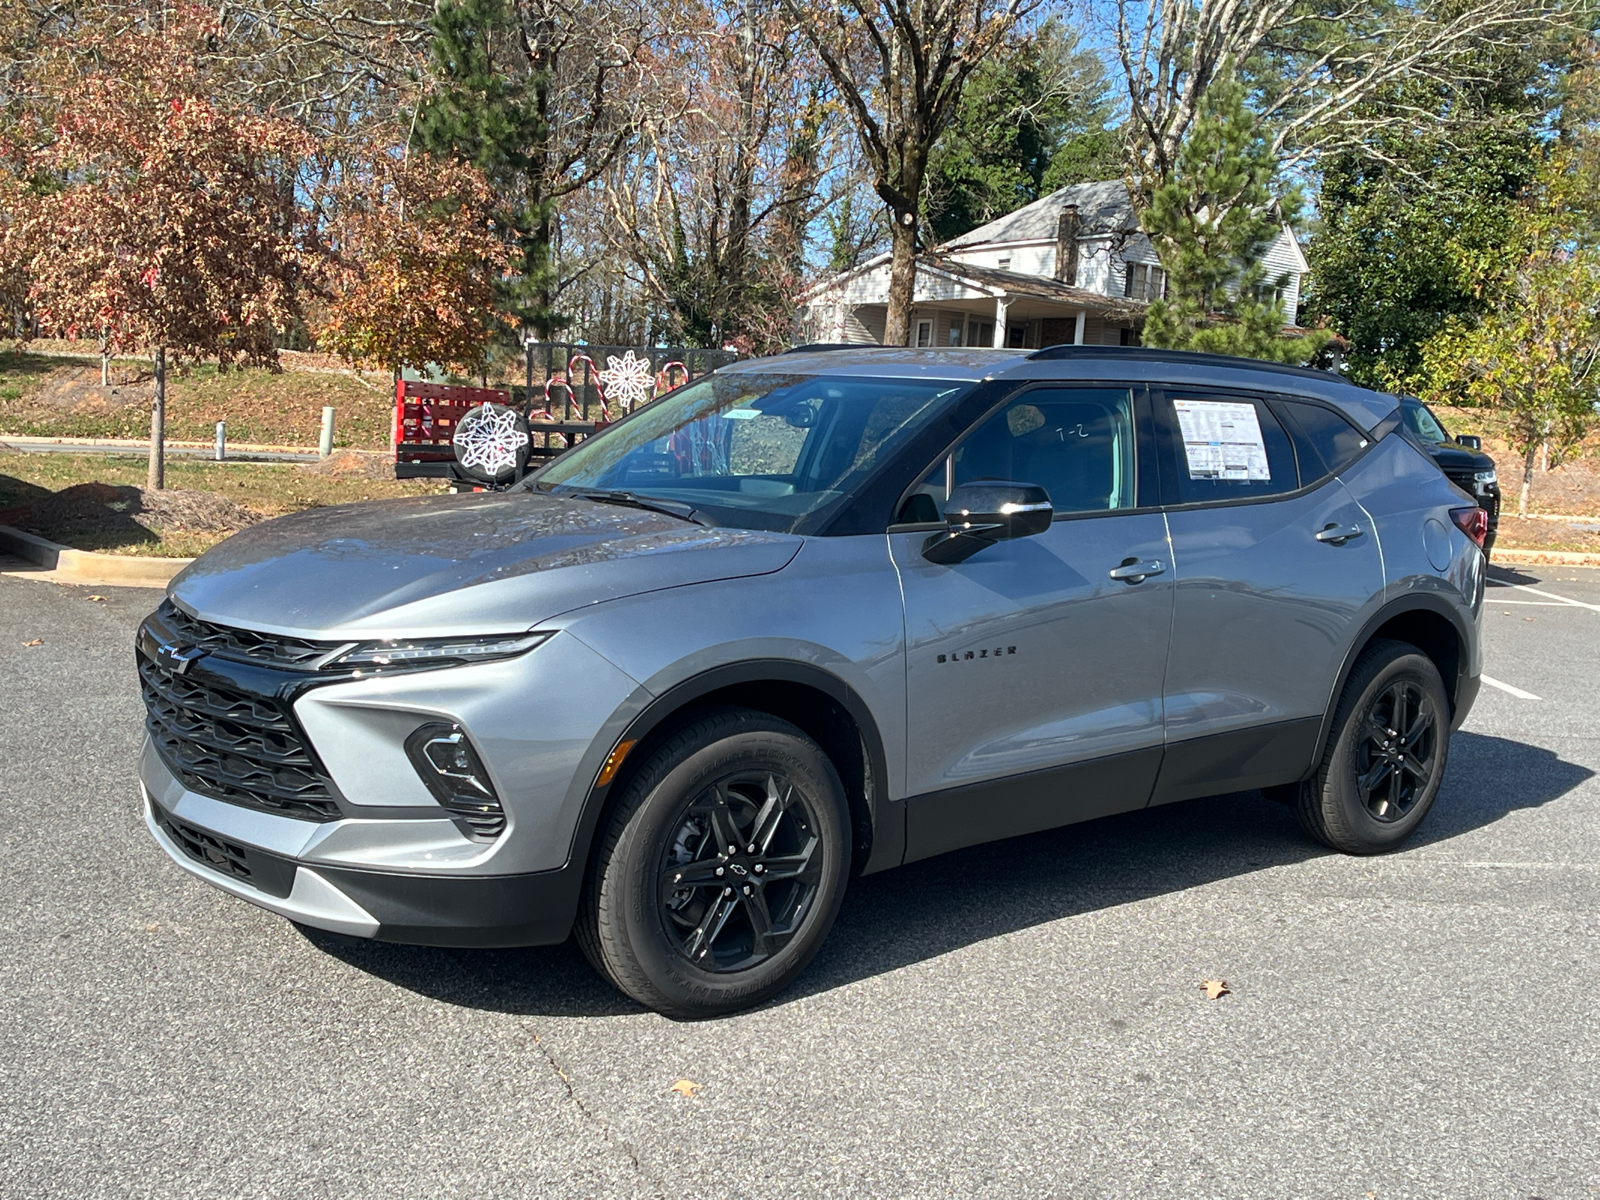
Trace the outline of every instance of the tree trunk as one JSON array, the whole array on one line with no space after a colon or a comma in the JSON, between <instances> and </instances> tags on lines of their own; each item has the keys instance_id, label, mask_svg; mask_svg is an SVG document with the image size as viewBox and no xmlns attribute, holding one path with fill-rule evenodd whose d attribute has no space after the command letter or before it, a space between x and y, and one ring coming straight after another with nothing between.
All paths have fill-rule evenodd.
<instances>
[{"instance_id":1,"label":"tree trunk","mask_svg":"<svg viewBox=\"0 0 1600 1200\"><path fill-rule=\"evenodd\" d=\"M915 214L908 213L894 213L895 219L892 229L892 254L884 344L891 346L906 346L910 340L910 316L915 284L915 253L916 237Z\"/></svg>"},{"instance_id":2,"label":"tree trunk","mask_svg":"<svg viewBox=\"0 0 1600 1200\"><path fill-rule=\"evenodd\" d=\"M166 363L164 346L158 346L154 353L154 396L151 418L151 432L146 486L148 490L160 490L164 488L164 412L166 385Z\"/></svg>"},{"instance_id":3,"label":"tree trunk","mask_svg":"<svg viewBox=\"0 0 1600 1200\"><path fill-rule=\"evenodd\" d=\"M1535 460L1539 444L1537 440L1530 440L1525 457L1525 468L1519 496L1518 511L1518 517L1526 515L1527 504L1535 468Z\"/></svg>"}]
</instances>

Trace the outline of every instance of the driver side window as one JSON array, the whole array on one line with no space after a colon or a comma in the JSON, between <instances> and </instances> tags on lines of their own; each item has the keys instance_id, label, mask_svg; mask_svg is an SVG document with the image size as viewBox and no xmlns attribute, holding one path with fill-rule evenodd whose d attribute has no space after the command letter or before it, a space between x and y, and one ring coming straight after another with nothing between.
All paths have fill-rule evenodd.
<instances>
[{"instance_id":1,"label":"driver side window","mask_svg":"<svg viewBox=\"0 0 1600 1200\"><path fill-rule=\"evenodd\" d=\"M903 522L938 521L950 488L978 480L999 479L1036 484L1045 489L1057 514L1102 512L1135 507L1133 405L1130 390L1106 388L1044 388L1025 391L973 429L948 458L934 467L903 505L898 519Z\"/></svg>"}]
</instances>

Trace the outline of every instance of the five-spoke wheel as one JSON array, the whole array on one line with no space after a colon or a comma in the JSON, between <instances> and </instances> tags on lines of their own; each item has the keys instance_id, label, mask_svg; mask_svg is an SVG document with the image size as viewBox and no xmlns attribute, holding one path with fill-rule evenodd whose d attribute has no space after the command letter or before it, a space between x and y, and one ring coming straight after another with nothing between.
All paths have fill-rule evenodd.
<instances>
[{"instance_id":1,"label":"five-spoke wheel","mask_svg":"<svg viewBox=\"0 0 1600 1200\"><path fill-rule=\"evenodd\" d=\"M1321 842L1348 853L1369 854L1396 848L1418 826L1437 794L1444 771L1450 730L1450 703L1437 669L1431 660L1410 644L1386 640L1372 643L1357 661L1340 699L1323 759L1314 777L1300 785L1293 801L1304 828Z\"/></svg>"},{"instance_id":2,"label":"five-spoke wheel","mask_svg":"<svg viewBox=\"0 0 1600 1200\"><path fill-rule=\"evenodd\" d=\"M579 941L589 959L631 997L668 1015L698 1018L749 1006L778 991L808 963L834 921L848 875L851 825L848 799L831 761L804 732L777 717L742 709L723 709L703 715L648 751L610 812L577 926Z\"/></svg>"}]
</instances>

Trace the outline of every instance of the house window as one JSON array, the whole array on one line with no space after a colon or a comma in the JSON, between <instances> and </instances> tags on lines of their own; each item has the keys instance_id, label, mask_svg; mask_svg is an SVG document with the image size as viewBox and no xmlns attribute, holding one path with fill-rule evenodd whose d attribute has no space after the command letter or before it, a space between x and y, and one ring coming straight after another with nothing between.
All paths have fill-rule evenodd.
<instances>
[{"instance_id":1,"label":"house window","mask_svg":"<svg viewBox=\"0 0 1600 1200\"><path fill-rule=\"evenodd\" d=\"M951 317L947 331L947 346L958 347L962 345L962 331L964 320L962 316Z\"/></svg>"},{"instance_id":2,"label":"house window","mask_svg":"<svg viewBox=\"0 0 1600 1200\"><path fill-rule=\"evenodd\" d=\"M1009 270L1011 266L1011 259L1008 255L998 259L997 265L999 270Z\"/></svg>"},{"instance_id":3,"label":"house window","mask_svg":"<svg viewBox=\"0 0 1600 1200\"><path fill-rule=\"evenodd\" d=\"M1136 300L1149 301L1165 296L1166 287L1166 272L1157 265L1143 263L1127 263L1125 290L1125 297Z\"/></svg>"},{"instance_id":4,"label":"house window","mask_svg":"<svg viewBox=\"0 0 1600 1200\"><path fill-rule=\"evenodd\" d=\"M994 337L994 322L982 322L975 319L968 322L966 345L974 347L988 347L993 345Z\"/></svg>"},{"instance_id":5,"label":"house window","mask_svg":"<svg viewBox=\"0 0 1600 1200\"><path fill-rule=\"evenodd\" d=\"M917 321L915 327L915 346L921 348L930 348L933 344L933 321L925 319Z\"/></svg>"},{"instance_id":6,"label":"house window","mask_svg":"<svg viewBox=\"0 0 1600 1200\"><path fill-rule=\"evenodd\" d=\"M1006 331L1007 348L1025 348L1027 344L1027 326L1020 324L1009 324Z\"/></svg>"}]
</instances>

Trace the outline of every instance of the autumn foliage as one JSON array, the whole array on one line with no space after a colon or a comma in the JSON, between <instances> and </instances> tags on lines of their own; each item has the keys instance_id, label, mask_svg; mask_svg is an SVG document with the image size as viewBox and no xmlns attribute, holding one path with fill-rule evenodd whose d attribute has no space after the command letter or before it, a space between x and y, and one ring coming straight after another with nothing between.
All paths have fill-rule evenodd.
<instances>
[{"instance_id":1,"label":"autumn foliage","mask_svg":"<svg viewBox=\"0 0 1600 1200\"><path fill-rule=\"evenodd\" d=\"M328 241L319 276L327 300L316 308L312 325L319 347L357 364L396 371L435 362L464 374L478 368L493 337L508 328L508 319L497 310L497 281L509 267L510 248L492 218L496 200L482 173L468 166L419 154L398 158L380 149L365 155L330 191Z\"/></svg>"},{"instance_id":2,"label":"autumn foliage","mask_svg":"<svg viewBox=\"0 0 1600 1200\"><path fill-rule=\"evenodd\" d=\"M112 36L86 38L58 56L53 137L32 157L33 176L53 183L22 207L18 227L35 315L43 329L71 337L106 337L112 349L164 347L178 356L275 365L278 332L297 317L298 279L301 267L293 183L297 162L311 149L308 135L289 122L223 105L208 79L207 62L220 33L205 10L184 10L162 28L135 29Z\"/></svg>"}]
</instances>

